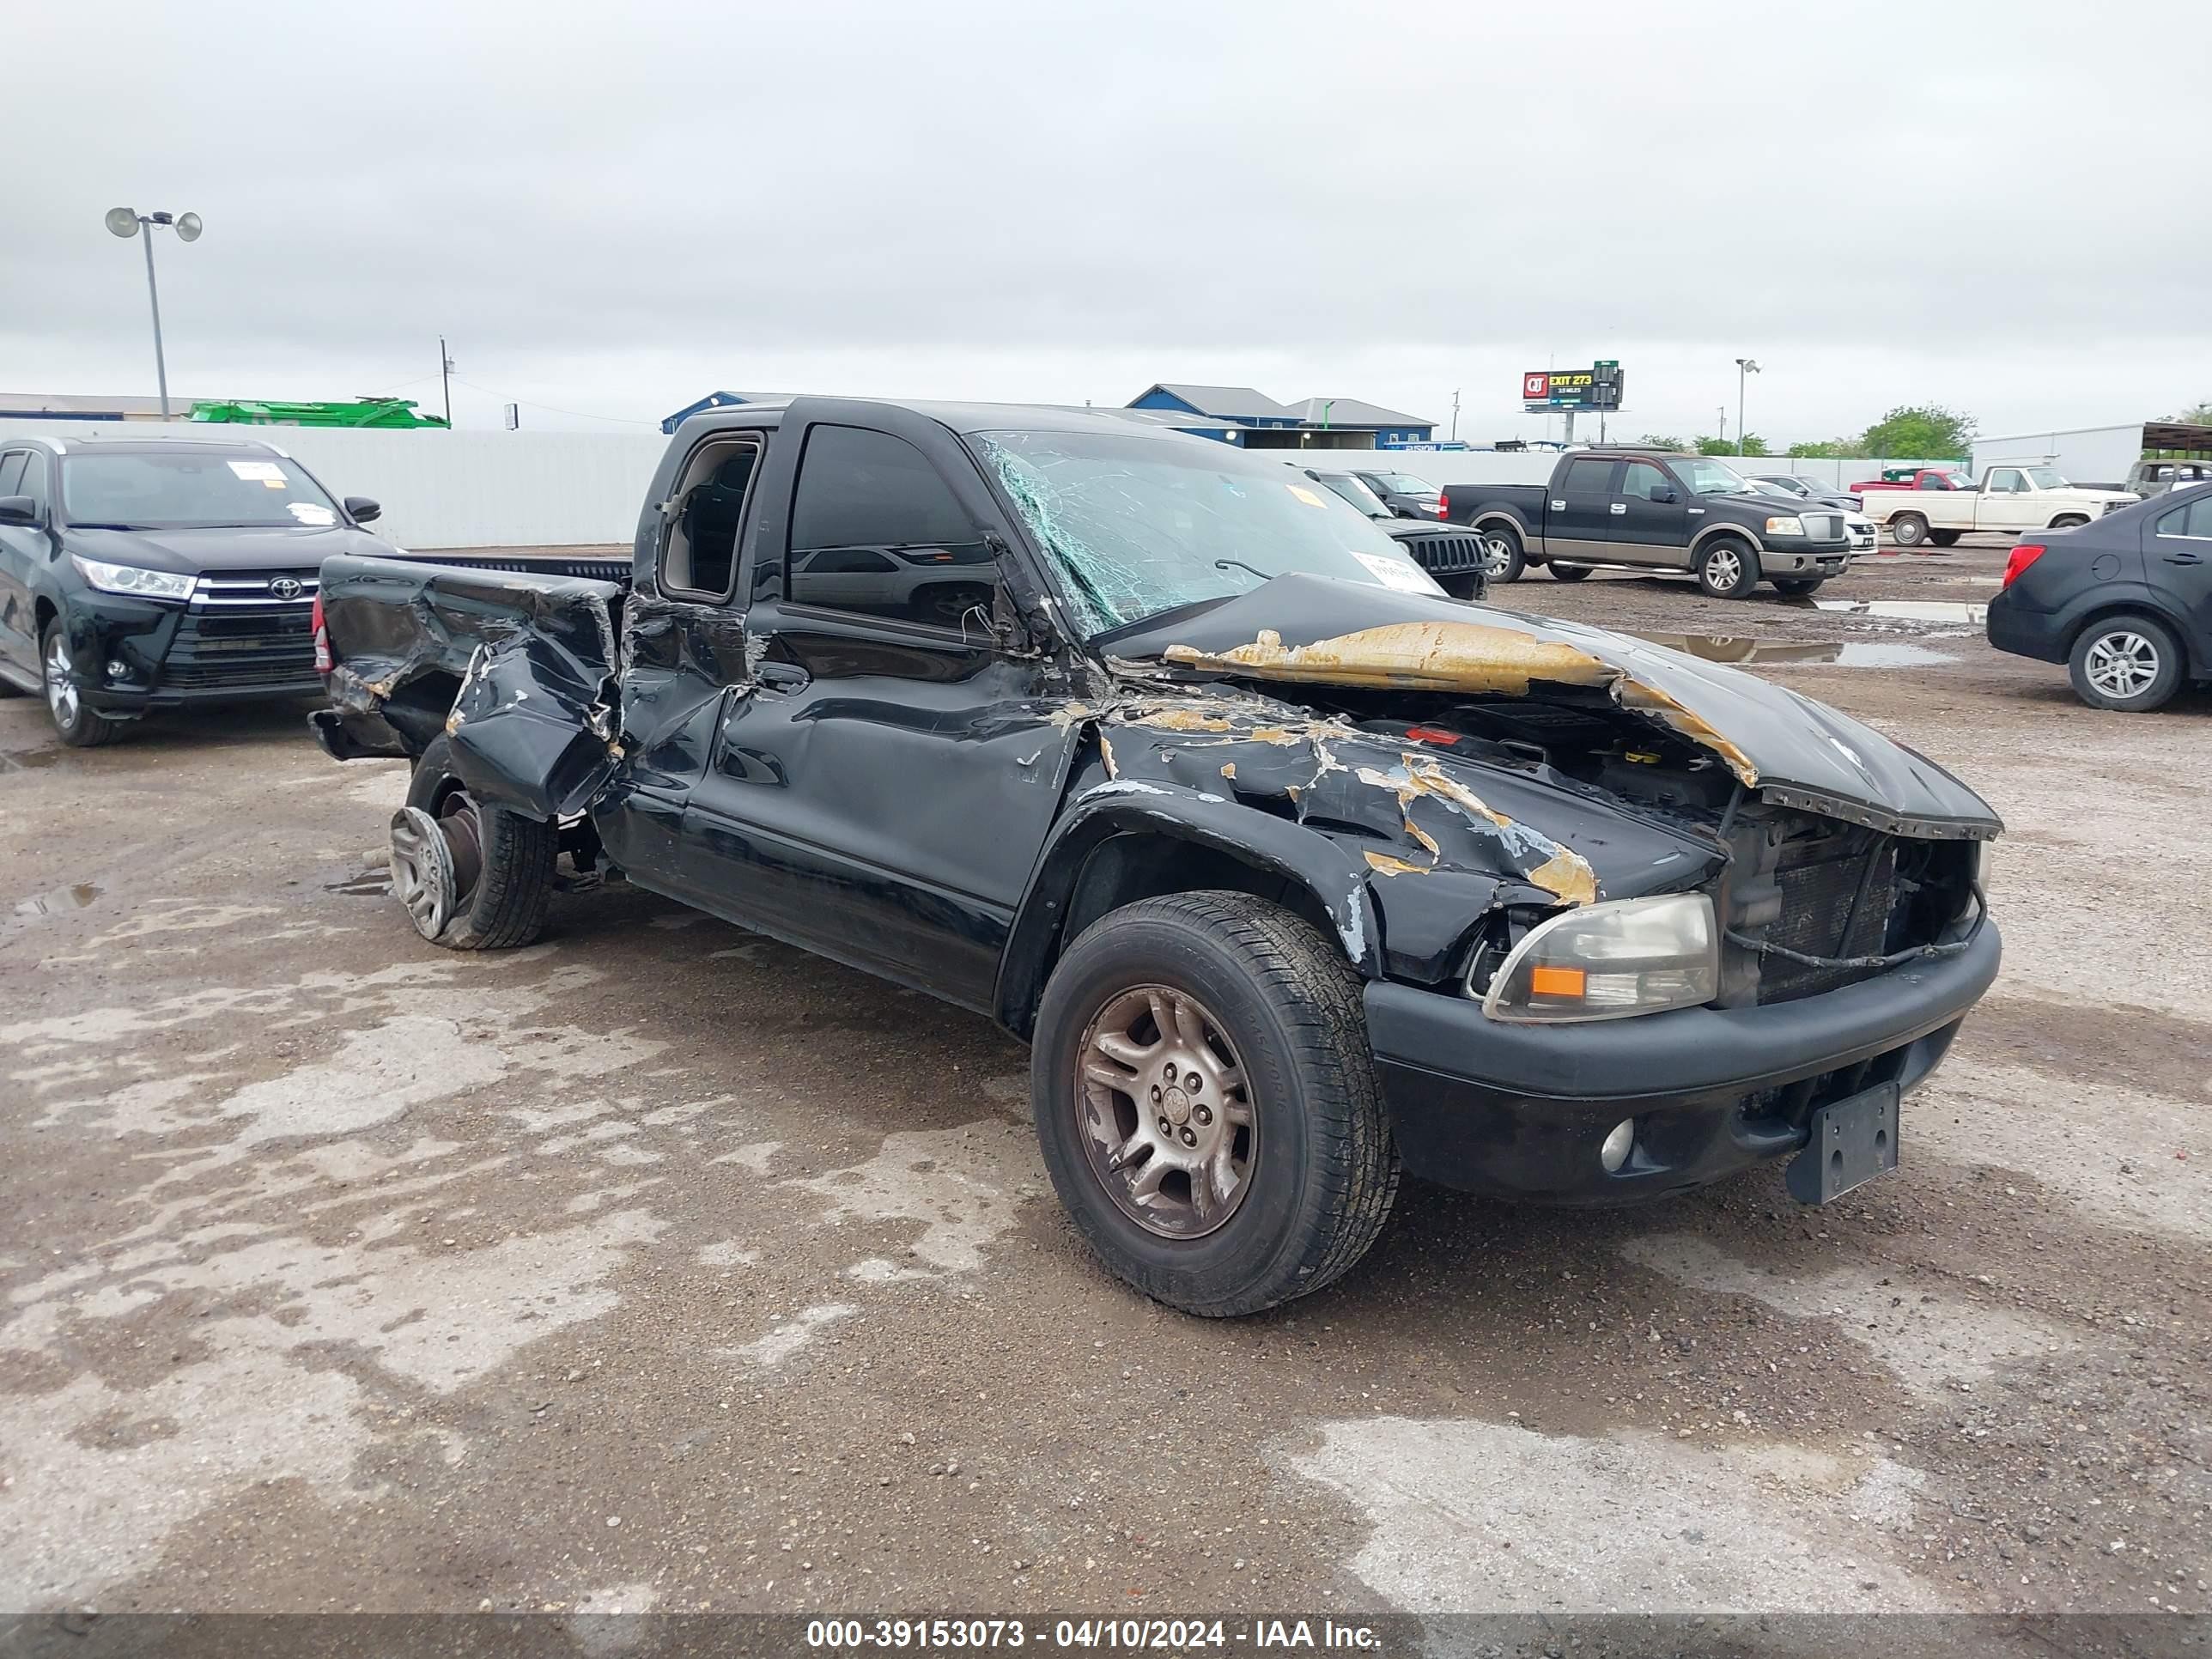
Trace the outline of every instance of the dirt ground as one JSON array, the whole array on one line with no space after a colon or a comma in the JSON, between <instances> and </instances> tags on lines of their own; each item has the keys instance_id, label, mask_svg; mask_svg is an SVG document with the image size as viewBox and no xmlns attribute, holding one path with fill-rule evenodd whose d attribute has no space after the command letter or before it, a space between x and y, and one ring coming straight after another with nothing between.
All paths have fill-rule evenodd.
<instances>
[{"instance_id":1,"label":"dirt ground","mask_svg":"<svg viewBox=\"0 0 2212 1659\"><path fill-rule=\"evenodd\" d=\"M1751 666L1867 720L1960 772L2007 817L1993 878L2007 967L1935 1081L1906 1103L1901 1170L1817 1212L1790 1203L1775 1169L1650 1209L1595 1217L1517 1209L1414 1185L1366 1264L1332 1289L1270 1316L1205 1323L1144 1302L1096 1267L1050 1196L1026 1117L1025 1053L985 1023L625 888L560 901L546 941L511 955L453 956L421 944L383 887L381 842L404 769L325 759L292 707L164 722L102 751L60 750L34 702L0 702L0 1609L1069 1611L2154 1610L2212 1606L2212 872L2205 833L2212 696L2133 718L2081 708L2058 669L1993 654L1968 620L1844 614L1772 596L1712 602L1682 581L1530 575L1503 603L1645 632L1880 648ZM1820 596L1975 603L1995 590L2003 545L1867 563Z\"/></svg>"}]
</instances>

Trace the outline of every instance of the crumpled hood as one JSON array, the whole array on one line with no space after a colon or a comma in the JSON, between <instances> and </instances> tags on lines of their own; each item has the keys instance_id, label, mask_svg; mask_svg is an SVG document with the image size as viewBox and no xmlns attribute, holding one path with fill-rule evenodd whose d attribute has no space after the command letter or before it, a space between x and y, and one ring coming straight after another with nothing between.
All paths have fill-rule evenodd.
<instances>
[{"instance_id":1,"label":"crumpled hood","mask_svg":"<svg viewBox=\"0 0 2212 1659\"><path fill-rule=\"evenodd\" d=\"M1760 678L1602 629L1323 577L1285 574L1207 611L1115 640L1111 653L1256 681L1395 688L1504 696L1530 696L1547 684L1602 689L1618 705L1717 754L1744 784L1768 800L1895 832L1924 836L1988 838L2002 828L1989 805L1941 766L1832 708Z\"/></svg>"},{"instance_id":2,"label":"crumpled hood","mask_svg":"<svg viewBox=\"0 0 2212 1659\"><path fill-rule=\"evenodd\" d=\"M190 529L118 531L70 526L63 532L67 551L93 560L188 574L235 569L310 568L337 554L398 558L400 550L374 534L349 526L233 526Z\"/></svg>"}]
</instances>

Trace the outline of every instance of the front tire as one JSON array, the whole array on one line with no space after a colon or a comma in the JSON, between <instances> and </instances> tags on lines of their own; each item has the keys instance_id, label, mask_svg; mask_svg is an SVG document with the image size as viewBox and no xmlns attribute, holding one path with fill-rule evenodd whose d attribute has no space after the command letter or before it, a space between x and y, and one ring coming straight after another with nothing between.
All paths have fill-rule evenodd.
<instances>
[{"instance_id":1,"label":"front tire","mask_svg":"<svg viewBox=\"0 0 2212 1659\"><path fill-rule=\"evenodd\" d=\"M475 800L452 769L450 739L441 734L426 748L411 778L405 806L394 817L392 830L392 883L418 933L432 943L453 950L505 949L530 945L542 932L550 906L558 851L557 826Z\"/></svg>"},{"instance_id":2,"label":"front tire","mask_svg":"<svg viewBox=\"0 0 2212 1659\"><path fill-rule=\"evenodd\" d=\"M1587 578L1591 573L1590 567L1553 562L1547 567L1553 580L1570 582L1578 581Z\"/></svg>"},{"instance_id":3,"label":"front tire","mask_svg":"<svg viewBox=\"0 0 2212 1659\"><path fill-rule=\"evenodd\" d=\"M1823 584L1826 578L1777 578L1772 584L1779 593L1790 597L1802 597L1814 594Z\"/></svg>"},{"instance_id":4,"label":"front tire","mask_svg":"<svg viewBox=\"0 0 2212 1659\"><path fill-rule=\"evenodd\" d=\"M2077 528L2087 524L2090 520L2085 514L2061 514L2053 520L2048 528L2054 530L2063 530Z\"/></svg>"},{"instance_id":5,"label":"front tire","mask_svg":"<svg viewBox=\"0 0 2212 1659\"><path fill-rule=\"evenodd\" d=\"M1901 547L1910 548L1920 546L1930 539L1931 531L1925 517L1917 513L1901 513L1893 517L1889 524L1893 543Z\"/></svg>"},{"instance_id":6,"label":"front tire","mask_svg":"<svg viewBox=\"0 0 2212 1659\"><path fill-rule=\"evenodd\" d=\"M49 716L62 742L70 747L88 748L109 744L122 733L123 723L108 720L90 709L80 687L64 625L58 617L50 623L41 635L40 651L43 688Z\"/></svg>"},{"instance_id":7,"label":"front tire","mask_svg":"<svg viewBox=\"0 0 2212 1659\"><path fill-rule=\"evenodd\" d=\"M1062 957L1043 993L1032 1051L1032 1093L1041 1149L1058 1194L1077 1226L1109 1270L1152 1298L1212 1318L1253 1313L1322 1288L1353 1267L1379 1235L1395 1200L1399 1166L1382 1109L1356 977L1340 952L1310 924L1279 905L1234 891L1197 891L1143 901L1112 912L1085 931Z\"/></svg>"},{"instance_id":8,"label":"front tire","mask_svg":"<svg viewBox=\"0 0 2212 1659\"><path fill-rule=\"evenodd\" d=\"M1955 545L1960 542L1963 532L1957 530L1929 529L1927 538L1934 545L1939 548L1948 548Z\"/></svg>"},{"instance_id":9,"label":"front tire","mask_svg":"<svg viewBox=\"0 0 2212 1659\"><path fill-rule=\"evenodd\" d=\"M2077 637L2069 657L2069 678L2078 698L2091 707L2124 712L2149 712L2168 702L2179 688L2185 674L2185 659L2179 642L2169 629L2148 617L2124 614L2094 622Z\"/></svg>"},{"instance_id":10,"label":"front tire","mask_svg":"<svg viewBox=\"0 0 2212 1659\"><path fill-rule=\"evenodd\" d=\"M1716 537L1698 554L1696 578L1701 589L1711 597L1730 599L1744 599L1754 590L1760 579L1758 555L1748 544L1734 537Z\"/></svg>"},{"instance_id":11,"label":"front tire","mask_svg":"<svg viewBox=\"0 0 2212 1659\"><path fill-rule=\"evenodd\" d=\"M1527 568L1523 546L1518 533L1510 526L1503 524L1477 527L1482 541L1483 569L1488 583L1492 586L1517 580Z\"/></svg>"}]
</instances>

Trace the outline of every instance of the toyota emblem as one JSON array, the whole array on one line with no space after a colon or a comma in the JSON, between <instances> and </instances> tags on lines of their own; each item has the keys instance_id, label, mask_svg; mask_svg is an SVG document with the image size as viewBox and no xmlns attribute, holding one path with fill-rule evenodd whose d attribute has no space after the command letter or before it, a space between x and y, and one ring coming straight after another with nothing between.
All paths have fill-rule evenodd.
<instances>
[{"instance_id":1,"label":"toyota emblem","mask_svg":"<svg viewBox=\"0 0 2212 1659\"><path fill-rule=\"evenodd\" d=\"M289 577L278 577L270 580L268 585L270 593L277 599L286 601L297 600L304 592L303 584L298 580Z\"/></svg>"}]
</instances>

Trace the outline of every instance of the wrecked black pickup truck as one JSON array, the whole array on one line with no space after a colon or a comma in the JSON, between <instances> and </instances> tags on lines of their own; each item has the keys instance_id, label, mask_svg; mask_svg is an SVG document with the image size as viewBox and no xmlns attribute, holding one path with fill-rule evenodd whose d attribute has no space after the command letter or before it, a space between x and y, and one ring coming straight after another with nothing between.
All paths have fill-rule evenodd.
<instances>
[{"instance_id":1,"label":"wrecked black pickup truck","mask_svg":"<svg viewBox=\"0 0 2212 1659\"><path fill-rule=\"evenodd\" d=\"M1031 1044L1034 1120L1060 1197L1109 1267L1159 1300L1206 1316L1250 1312L1318 1288L1358 1261L1389 1212L1401 1170L1475 1191L1584 1206L1653 1199L1778 1158L1797 1197L1820 1202L1896 1164L1900 1096L1929 1076L1999 965L1980 870L1997 817L1943 769L1837 713L1751 676L1604 632L1452 601L1354 508L1268 459L1081 411L802 398L697 416L679 428L641 515L631 583L481 574L368 557L323 566L331 704L313 720L332 757L408 756L416 770L392 830L394 887L422 936L454 949L521 945L539 933L563 859L985 1014Z\"/></svg>"}]
</instances>

